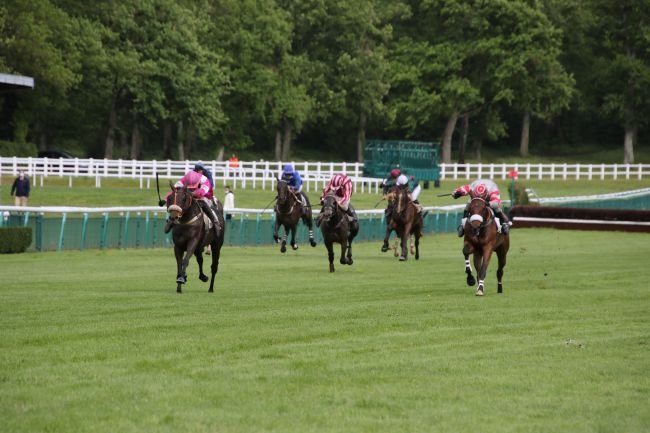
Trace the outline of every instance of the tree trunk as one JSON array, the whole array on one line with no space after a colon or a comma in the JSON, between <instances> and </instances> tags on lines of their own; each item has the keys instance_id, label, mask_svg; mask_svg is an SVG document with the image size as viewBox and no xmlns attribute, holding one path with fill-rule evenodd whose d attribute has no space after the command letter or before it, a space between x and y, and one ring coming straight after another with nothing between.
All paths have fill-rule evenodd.
<instances>
[{"instance_id":1,"label":"tree trunk","mask_svg":"<svg viewBox=\"0 0 650 433\"><path fill-rule=\"evenodd\" d=\"M105 141L104 158L111 159L113 158L115 143L115 131L117 124L117 114L114 100L111 104L111 107L109 115L109 121L107 135Z\"/></svg>"},{"instance_id":2,"label":"tree trunk","mask_svg":"<svg viewBox=\"0 0 650 433\"><path fill-rule=\"evenodd\" d=\"M216 157L215 159L218 161L223 161L224 159L225 146L221 145L219 147L218 145Z\"/></svg>"},{"instance_id":3,"label":"tree trunk","mask_svg":"<svg viewBox=\"0 0 650 433\"><path fill-rule=\"evenodd\" d=\"M184 125L182 120L178 122L177 127L177 143L178 159L181 160L185 160L185 152L183 138L184 140Z\"/></svg>"},{"instance_id":4,"label":"tree trunk","mask_svg":"<svg viewBox=\"0 0 650 433\"><path fill-rule=\"evenodd\" d=\"M529 157L529 141L530 119L530 113L527 109L523 115L521 136L520 143L520 157Z\"/></svg>"},{"instance_id":5,"label":"tree trunk","mask_svg":"<svg viewBox=\"0 0 650 433\"><path fill-rule=\"evenodd\" d=\"M468 134L469 126L469 113L465 113L462 117L462 123L461 138L459 144L459 148L458 163L463 164L465 163L465 152Z\"/></svg>"},{"instance_id":6,"label":"tree trunk","mask_svg":"<svg viewBox=\"0 0 650 433\"><path fill-rule=\"evenodd\" d=\"M357 162L364 162L364 147L366 140L366 135L367 117L365 113L361 113L359 123L357 134Z\"/></svg>"},{"instance_id":7,"label":"tree trunk","mask_svg":"<svg viewBox=\"0 0 650 433\"><path fill-rule=\"evenodd\" d=\"M476 153L476 158L478 163L479 162L480 164L482 157L481 153L482 147L482 140L478 138L477 137L474 141L474 145Z\"/></svg>"},{"instance_id":8,"label":"tree trunk","mask_svg":"<svg viewBox=\"0 0 650 433\"><path fill-rule=\"evenodd\" d=\"M274 160L279 161L281 160L282 142L282 133L279 127L277 129L276 127L275 138Z\"/></svg>"},{"instance_id":9,"label":"tree trunk","mask_svg":"<svg viewBox=\"0 0 650 433\"><path fill-rule=\"evenodd\" d=\"M172 132L171 125L169 121L163 121L163 157L166 159L172 159L171 147L172 139Z\"/></svg>"},{"instance_id":10,"label":"tree trunk","mask_svg":"<svg viewBox=\"0 0 650 433\"><path fill-rule=\"evenodd\" d=\"M283 161L288 161L290 156L291 145L292 139L292 126L291 122L287 121L284 124L281 159Z\"/></svg>"},{"instance_id":11,"label":"tree trunk","mask_svg":"<svg viewBox=\"0 0 650 433\"><path fill-rule=\"evenodd\" d=\"M454 111L448 119L444 132L443 138L442 149L442 163L451 163L451 145L452 139L459 113Z\"/></svg>"},{"instance_id":12,"label":"tree trunk","mask_svg":"<svg viewBox=\"0 0 650 433\"><path fill-rule=\"evenodd\" d=\"M636 126L632 126L626 125L625 129L624 144L624 164L634 164L634 144L636 140L637 132L638 128Z\"/></svg>"},{"instance_id":13,"label":"tree trunk","mask_svg":"<svg viewBox=\"0 0 650 433\"><path fill-rule=\"evenodd\" d=\"M134 119L131 135L131 141L129 155L130 159L140 159L141 154L142 142L142 137L137 119Z\"/></svg>"}]
</instances>

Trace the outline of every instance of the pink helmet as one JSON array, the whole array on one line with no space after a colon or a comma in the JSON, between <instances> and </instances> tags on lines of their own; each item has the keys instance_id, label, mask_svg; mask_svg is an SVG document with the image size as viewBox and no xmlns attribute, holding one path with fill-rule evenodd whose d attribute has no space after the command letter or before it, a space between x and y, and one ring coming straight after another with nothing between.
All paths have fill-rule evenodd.
<instances>
[{"instance_id":1,"label":"pink helmet","mask_svg":"<svg viewBox=\"0 0 650 433\"><path fill-rule=\"evenodd\" d=\"M400 176L401 172L399 168L395 168L390 171L390 176L393 178L398 178L396 177Z\"/></svg>"},{"instance_id":2,"label":"pink helmet","mask_svg":"<svg viewBox=\"0 0 650 433\"><path fill-rule=\"evenodd\" d=\"M488 189L486 185L484 184L478 184L473 191L473 196L487 200L488 196Z\"/></svg>"}]
</instances>

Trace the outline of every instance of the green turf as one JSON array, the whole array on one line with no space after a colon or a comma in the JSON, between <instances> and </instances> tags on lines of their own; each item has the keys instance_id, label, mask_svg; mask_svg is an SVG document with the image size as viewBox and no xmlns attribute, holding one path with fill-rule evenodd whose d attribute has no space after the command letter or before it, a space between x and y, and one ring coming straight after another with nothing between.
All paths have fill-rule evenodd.
<instances>
[{"instance_id":1,"label":"green turf","mask_svg":"<svg viewBox=\"0 0 650 433\"><path fill-rule=\"evenodd\" d=\"M453 235L429 235L423 239L421 260L403 263L379 250L379 242L355 245L353 266L336 265L336 273L329 275L324 245L280 255L277 247L224 248L215 294L198 281L196 264L192 262L184 295L175 294L175 267L172 250L123 250L0 255L0 432L484 432L645 432L650 428L648 360L650 356L650 295L647 288L648 234L513 230L503 295L497 295L494 262L487 279L487 297L478 299L465 284L460 240Z\"/></svg>"}]
</instances>

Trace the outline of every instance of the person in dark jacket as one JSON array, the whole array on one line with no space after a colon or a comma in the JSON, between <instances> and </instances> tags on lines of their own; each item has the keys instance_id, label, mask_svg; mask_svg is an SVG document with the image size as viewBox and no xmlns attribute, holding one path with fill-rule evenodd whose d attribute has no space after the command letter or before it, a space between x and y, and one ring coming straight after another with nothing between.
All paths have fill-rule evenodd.
<instances>
[{"instance_id":1,"label":"person in dark jacket","mask_svg":"<svg viewBox=\"0 0 650 433\"><path fill-rule=\"evenodd\" d=\"M15 195L15 206L27 206L28 199L30 192L30 183L28 177L21 171L18 176L15 180L12 186L11 191L11 196Z\"/></svg>"}]
</instances>

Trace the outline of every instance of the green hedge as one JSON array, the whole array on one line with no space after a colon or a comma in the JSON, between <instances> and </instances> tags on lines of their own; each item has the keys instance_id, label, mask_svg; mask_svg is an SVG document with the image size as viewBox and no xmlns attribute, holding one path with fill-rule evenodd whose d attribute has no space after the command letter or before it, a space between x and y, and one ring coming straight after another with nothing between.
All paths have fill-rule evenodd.
<instances>
[{"instance_id":1,"label":"green hedge","mask_svg":"<svg viewBox=\"0 0 650 433\"><path fill-rule=\"evenodd\" d=\"M32 242L32 228L28 227L4 227L0 229L0 254L25 252L26 250Z\"/></svg>"},{"instance_id":2,"label":"green hedge","mask_svg":"<svg viewBox=\"0 0 650 433\"><path fill-rule=\"evenodd\" d=\"M18 142L8 141L4 141L0 140L0 155L5 156L30 157L36 157L38 152L37 146L33 143Z\"/></svg>"}]
</instances>

